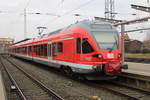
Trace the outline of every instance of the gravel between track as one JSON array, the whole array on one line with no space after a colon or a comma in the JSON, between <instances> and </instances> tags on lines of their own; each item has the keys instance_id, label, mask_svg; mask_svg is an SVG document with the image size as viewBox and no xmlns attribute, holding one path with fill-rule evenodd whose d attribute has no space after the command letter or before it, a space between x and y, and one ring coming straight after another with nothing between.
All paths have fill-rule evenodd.
<instances>
[{"instance_id":1,"label":"gravel between track","mask_svg":"<svg viewBox=\"0 0 150 100\"><path fill-rule=\"evenodd\" d=\"M8 76L8 75L0 63L0 70L2 73L2 78L5 86L5 90L7 94L6 93L7 100L20 100L21 99L18 93L18 92L11 90L11 86L13 85Z\"/></svg>"},{"instance_id":2,"label":"gravel between track","mask_svg":"<svg viewBox=\"0 0 150 100\"><path fill-rule=\"evenodd\" d=\"M35 76L50 88L54 90L54 91L62 96L66 100L127 100L127 98L116 95L111 93L106 90L100 89L94 88L96 87L89 86L80 82L73 80L60 74L53 72L50 67L44 65L38 64L31 64L31 62L24 61L14 58L9 58L14 62L15 62L19 65L21 65L24 69L25 70ZM93 99L95 98L102 98L100 99Z\"/></svg>"},{"instance_id":3,"label":"gravel between track","mask_svg":"<svg viewBox=\"0 0 150 100\"><path fill-rule=\"evenodd\" d=\"M54 99L50 96L48 96L50 95L38 86L40 85L38 85L33 81L25 75L18 69L15 67L5 59L5 60L2 61L6 64L7 63L7 65L6 65L8 70L11 74L12 76L16 81L16 82L23 92L27 100L52 100Z\"/></svg>"}]
</instances>

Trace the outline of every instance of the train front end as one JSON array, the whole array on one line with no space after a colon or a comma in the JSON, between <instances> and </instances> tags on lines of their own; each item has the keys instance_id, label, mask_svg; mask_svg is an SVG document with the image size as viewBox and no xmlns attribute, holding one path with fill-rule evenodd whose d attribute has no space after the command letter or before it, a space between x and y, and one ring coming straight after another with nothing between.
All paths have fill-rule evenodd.
<instances>
[{"instance_id":1,"label":"train front end","mask_svg":"<svg viewBox=\"0 0 150 100\"><path fill-rule=\"evenodd\" d=\"M111 76L115 76L120 74L122 69L127 69L127 68L126 64L125 66L123 60L123 56L122 41L121 34L119 34L117 30L110 24L106 22L102 22L104 23L97 23L91 24L91 29L90 33L91 33L93 38L95 41L98 49L97 53L93 55L93 56L97 62L98 60L99 64L94 66L93 65L93 69L97 70L101 70L106 75Z\"/></svg>"}]
</instances>

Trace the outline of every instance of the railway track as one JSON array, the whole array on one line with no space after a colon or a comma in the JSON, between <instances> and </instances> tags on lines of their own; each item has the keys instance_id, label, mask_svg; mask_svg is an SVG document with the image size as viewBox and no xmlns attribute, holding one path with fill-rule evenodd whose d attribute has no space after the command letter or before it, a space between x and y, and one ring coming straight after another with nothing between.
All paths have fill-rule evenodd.
<instances>
[{"instance_id":1,"label":"railway track","mask_svg":"<svg viewBox=\"0 0 150 100\"><path fill-rule=\"evenodd\" d=\"M22 99L23 100L64 100L64 99L52 90L48 88L41 82L34 77L30 75L30 74L26 72L17 65L6 58L3 57L3 59L1 58L0 57L0 61L2 65L6 71L8 73L9 77L13 83L17 90L19 94Z\"/></svg>"},{"instance_id":2,"label":"railway track","mask_svg":"<svg viewBox=\"0 0 150 100\"><path fill-rule=\"evenodd\" d=\"M130 100L149 100L150 96L149 97L150 91L146 90L131 86L115 82L98 82L98 83L86 81L87 82L83 81L82 83L86 85L87 85L98 88L99 89L103 89L108 91L114 94L119 95L125 97L126 97ZM80 80L79 82L81 82Z\"/></svg>"},{"instance_id":3,"label":"railway track","mask_svg":"<svg viewBox=\"0 0 150 100\"><path fill-rule=\"evenodd\" d=\"M114 93L122 95L128 97L129 99L138 100L149 100L149 96L148 96L150 93L150 92L146 90L142 90L138 88L136 88L126 85L114 83L110 82L110 83L105 82L105 84L102 84L99 86L113 92Z\"/></svg>"},{"instance_id":4,"label":"railway track","mask_svg":"<svg viewBox=\"0 0 150 100\"><path fill-rule=\"evenodd\" d=\"M99 88L103 88L101 89L107 90L115 94L126 97L130 100L149 100L150 96L150 91L148 90L143 89L135 87L121 83L109 81L104 81L106 82L93 82L95 83L91 82L86 82L86 84L87 84L94 87Z\"/></svg>"}]
</instances>

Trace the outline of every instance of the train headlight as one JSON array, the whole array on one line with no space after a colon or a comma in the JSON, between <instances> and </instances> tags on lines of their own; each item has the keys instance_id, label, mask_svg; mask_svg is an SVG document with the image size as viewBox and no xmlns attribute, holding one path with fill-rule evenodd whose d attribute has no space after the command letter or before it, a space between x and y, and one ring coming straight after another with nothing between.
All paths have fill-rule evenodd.
<instances>
[{"instance_id":1,"label":"train headlight","mask_svg":"<svg viewBox=\"0 0 150 100\"><path fill-rule=\"evenodd\" d=\"M103 58L102 54L94 54L93 57L99 58Z\"/></svg>"},{"instance_id":2,"label":"train headlight","mask_svg":"<svg viewBox=\"0 0 150 100\"><path fill-rule=\"evenodd\" d=\"M122 54L118 54L118 58L121 58L122 56Z\"/></svg>"},{"instance_id":3,"label":"train headlight","mask_svg":"<svg viewBox=\"0 0 150 100\"><path fill-rule=\"evenodd\" d=\"M98 54L98 58L102 58L104 57L100 54Z\"/></svg>"}]
</instances>

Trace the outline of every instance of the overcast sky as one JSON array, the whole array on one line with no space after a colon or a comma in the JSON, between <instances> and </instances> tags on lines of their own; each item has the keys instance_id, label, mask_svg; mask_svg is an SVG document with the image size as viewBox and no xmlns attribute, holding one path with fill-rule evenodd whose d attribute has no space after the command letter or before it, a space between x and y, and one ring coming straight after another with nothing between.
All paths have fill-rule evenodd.
<instances>
[{"instance_id":1,"label":"overcast sky","mask_svg":"<svg viewBox=\"0 0 150 100\"><path fill-rule=\"evenodd\" d=\"M27 12L27 37L31 38L36 37L37 37L38 30L36 28L39 26L43 26L48 28L44 31L44 33L48 33L57 29L62 28L77 21L78 20L88 19L92 19L94 15L95 16L104 17L104 1L106 0L1 0L0 5L0 37L7 38L7 37L12 38L13 38L17 41L24 39L24 8L26 8ZM129 20L141 17L148 16L148 14L146 13L142 13L138 11L131 9L130 4L138 4L142 5L149 6L150 4L147 3L147 0L115 0L115 10L118 14L116 15L116 19L127 20ZM137 39L138 37L141 41L144 37L144 33L139 33L140 35L135 36L134 34L130 34L131 38ZM134 25L127 27L127 29L132 27L132 29L139 27L146 27L150 24L144 23L139 25ZM133 17L132 13L138 13L138 15ZM78 17L74 16L74 14L78 14L82 15ZM36 13L41 13L40 15L38 14L33 14ZM54 16L58 15L62 17Z\"/></svg>"}]
</instances>

